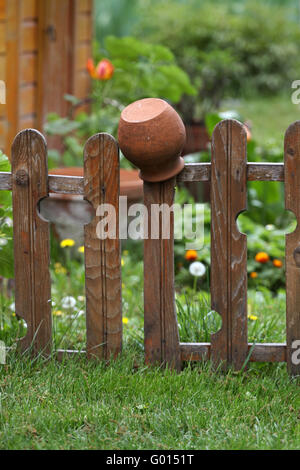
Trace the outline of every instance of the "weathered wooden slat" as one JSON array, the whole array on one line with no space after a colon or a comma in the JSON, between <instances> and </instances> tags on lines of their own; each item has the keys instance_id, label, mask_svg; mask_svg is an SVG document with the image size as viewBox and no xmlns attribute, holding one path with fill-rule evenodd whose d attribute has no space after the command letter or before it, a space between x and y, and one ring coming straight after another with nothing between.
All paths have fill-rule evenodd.
<instances>
[{"instance_id":1,"label":"weathered wooden slat","mask_svg":"<svg viewBox=\"0 0 300 470\"><path fill-rule=\"evenodd\" d=\"M155 208L164 204L168 207L173 206L176 179L173 178L165 182L159 183L152 183L144 182L144 203L148 212L148 238L144 240L144 314L145 356L147 363L167 364L178 371L181 366L178 328L175 304L174 279L174 215L172 211L169 217L165 213L165 220L171 231L163 233L163 218L162 213L157 221ZM157 239L152 238L151 229L157 229Z\"/></svg>"},{"instance_id":2,"label":"weathered wooden slat","mask_svg":"<svg viewBox=\"0 0 300 470\"><path fill-rule=\"evenodd\" d=\"M248 355L251 350L250 362L268 362L272 363L281 362L286 362L286 352L287 348L286 344L274 343L258 343L254 345L250 342L248 345ZM208 360L210 359L211 345L210 343L180 343L181 360L186 362L193 361L198 362ZM65 357L73 357L77 355L84 356L85 351L69 350L57 350L56 353L59 361L60 360Z\"/></svg>"},{"instance_id":3,"label":"weathered wooden slat","mask_svg":"<svg viewBox=\"0 0 300 470\"><path fill-rule=\"evenodd\" d=\"M11 173L4 172L0 172L0 190L6 190L11 191L12 189L12 178Z\"/></svg>"},{"instance_id":4,"label":"weathered wooden slat","mask_svg":"<svg viewBox=\"0 0 300 470\"><path fill-rule=\"evenodd\" d=\"M85 226L85 256L86 278L86 310L87 332L87 351L89 356L95 356L109 359L110 355L115 355L120 352L122 344L122 313L121 290L121 256L119 234L119 199L120 185L119 154L117 142L109 134L98 134L89 139L85 147L84 156L84 198L91 203L96 213L102 204L110 204L114 207L116 219L115 238L113 236L99 238L99 230L97 233L97 226L100 220L98 216L93 219L90 224Z\"/></svg>"},{"instance_id":5,"label":"weathered wooden slat","mask_svg":"<svg viewBox=\"0 0 300 470\"><path fill-rule=\"evenodd\" d=\"M284 163L251 163L251 162L247 164L247 181L276 181L280 182L284 181ZM191 164L186 164L183 170L177 177L177 182L206 182L211 180L211 163L189 163Z\"/></svg>"},{"instance_id":6,"label":"weathered wooden slat","mask_svg":"<svg viewBox=\"0 0 300 470\"><path fill-rule=\"evenodd\" d=\"M212 308L222 317L222 328L211 337L211 356L214 364L224 363L224 368L231 363L236 370L241 368L247 356L247 240L245 235L240 233L237 227L236 220L237 216L247 208L246 170L247 166L247 142L245 130L239 122L232 120L226 120L218 124L215 129L212 138L211 197L211 298Z\"/></svg>"},{"instance_id":7,"label":"weathered wooden slat","mask_svg":"<svg viewBox=\"0 0 300 470\"><path fill-rule=\"evenodd\" d=\"M16 314L24 319L27 324L27 335L20 341L21 349L25 350L32 346L34 353L42 352L49 353L51 349L52 334L51 301L51 294L49 265L50 257L49 224L38 215L38 204L41 199L48 196L47 169L47 152L46 143L43 137L38 131L28 130L18 134L14 141L12 148L13 215L15 279L15 296Z\"/></svg>"},{"instance_id":8,"label":"weathered wooden slat","mask_svg":"<svg viewBox=\"0 0 300 470\"><path fill-rule=\"evenodd\" d=\"M184 169L177 176L177 182L203 182L210 181L211 173L211 163L190 163L185 165Z\"/></svg>"},{"instance_id":9,"label":"weathered wooden slat","mask_svg":"<svg viewBox=\"0 0 300 470\"><path fill-rule=\"evenodd\" d=\"M284 163L247 163L247 181L271 181L284 182Z\"/></svg>"},{"instance_id":10,"label":"weathered wooden slat","mask_svg":"<svg viewBox=\"0 0 300 470\"><path fill-rule=\"evenodd\" d=\"M295 214L298 224L296 230L292 233L286 235L286 307L287 329L287 361L289 373L293 375L300 375L300 364L297 364L293 355L295 352L295 346L300 340L300 121L297 121L288 128L285 137L284 151L285 171L285 208L291 211Z\"/></svg>"},{"instance_id":11,"label":"weathered wooden slat","mask_svg":"<svg viewBox=\"0 0 300 470\"><path fill-rule=\"evenodd\" d=\"M180 343L181 360L184 361L199 361L208 360L210 357L211 345L210 343Z\"/></svg>"},{"instance_id":12,"label":"weathered wooden slat","mask_svg":"<svg viewBox=\"0 0 300 470\"><path fill-rule=\"evenodd\" d=\"M284 181L284 165L280 163L276 164L276 163L263 164L257 163L247 163L247 181L276 181L280 182ZM83 184L83 177L77 177L53 175L49 175L49 191L54 193L63 194L76 194L81 195L84 193ZM210 181L211 167L211 163L204 163L202 164L186 164L184 169L177 177L177 182L205 182ZM10 173L6 173L0 172L0 190L11 190L12 186Z\"/></svg>"},{"instance_id":13,"label":"weathered wooden slat","mask_svg":"<svg viewBox=\"0 0 300 470\"><path fill-rule=\"evenodd\" d=\"M250 359L251 362L286 362L286 354L287 348L286 344L274 343L269 343L255 344L249 343L248 347L249 353L252 348Z\"/></svg>"},{"instance_id":14,"label":"weathered wooden slat","mask_svg":"<svg viewBox=\"0 0 300 470\"><path fill-rule=\"evenodd\" d=\"M251 350L250 362L286 362L286 352L287 348L286 344L270 343L256 344L248 343L248 350L247 355ZM180 343L181 359L183 361L199 361L206 360L210 358L211 350L211 343Z\"/></svg>"},{"instance_id":15,"label":"weathered wooden slat","mask_svg":"<svg viewBox=\"0 0 300 470\"><path fill-rule=\"evenodd\" d=\"M61 194L65 194L84 195L84 178L82 177L71 176L49 175L49 189L51 193Z\"/></svg>"}]
</instances>

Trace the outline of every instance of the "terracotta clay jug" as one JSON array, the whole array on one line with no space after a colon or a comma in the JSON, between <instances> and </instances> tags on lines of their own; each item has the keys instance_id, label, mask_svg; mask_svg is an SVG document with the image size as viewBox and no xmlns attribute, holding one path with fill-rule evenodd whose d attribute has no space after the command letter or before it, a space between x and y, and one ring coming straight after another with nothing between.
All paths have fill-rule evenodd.
<instances>
[{"instance_id":1,"label":"terracotta clay jug","mask_svg":"<svg viewBox=\"0 0 300 470\"><path fill-rule=\"evenodd\" d=\"M126 107L122 112L118 132L119 145L125 157L136 166L140 169L140 178L149 182L155 182L164 181L169 179L180 173L184 166L184 161L181 155L182 150L185 144L186 136L185 127L180 117L174 109L165 100L154 98L147 98L135 102Z\"/></svg>"}]
</instances>

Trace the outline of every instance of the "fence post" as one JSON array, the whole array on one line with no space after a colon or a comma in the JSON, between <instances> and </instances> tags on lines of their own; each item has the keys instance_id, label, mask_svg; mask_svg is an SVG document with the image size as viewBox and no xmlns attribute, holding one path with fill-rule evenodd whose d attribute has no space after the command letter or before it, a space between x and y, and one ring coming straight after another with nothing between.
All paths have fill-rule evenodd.
<instances>
[{"instance_id":1,"label":"fence post","mask_svg":"<svg viewBox=\"0 0 300 470\"><path fill-rule=\"evenodd\" d=\"M107 134L99 134L92 137L87 141L84 152L84 198L91 203L96 214L99 206L109 203L115 210L115 237L98 238L97 227L100 220L100 215L105 216L105 210L102 214L98 213L91 223L85 226L86 313L87 335L87 352L89 357L94 356L107 359L121 351L122 343L122 313L121 290L121 258L119 234L119 200L120 184L119 153L118 146L114 138Z\"/></svg>"},{"instance_id":2,"label":"fence post","mask_svg":"<svg viewBox=\"0 0 300 470\"><path fill-rule=\"evenodd\" d=\"M170 211L170 229L169 238L163 239L163 228L162 215L159 219L159 224L156 228L158 235L156 239L152 238L151 229L155 224L153 209L154 205L166 204L167 208L173 206L176 178L172 178L167 181L159 183L152 183L144 182L144 203L147 209L148 221L148 236L144 241L144 324L145 358L147 363L166 363L175 370L180 370L181 364L179 336L175 304L174 281L174 214Z\"/></svg>"},{"instance_id":3,"label":"fence post","mask_svg":"<svg viewBox=\"0 0 300 470\"><path fill-rule=\"evenodd\" d=\"M225 367L231 363L236 370L241 368L247 356L248 347L247 330L247 243L246 236L240 233L236 224L237 216L247 208L247 146L246 133L241 124L233 120L227 120L217 124L212 137L211 195L211 297L212 307L222 318L222 328L211 337L211 355L213 362L217 365L222 362Z\"/></svg>"},{"instance_id":4,"label":"fence post","mask_svg":"<svg viewBox=\"0 0 300 470\"><path fill-rule=\"evenodd\" d=\"M51 351L52 331L51 302L51 289L49 267L50 252L49 233L49 223L42 219L38 212L38 204L41 199L48 196L47 146L44 137L37 131L31 129L23 131L16 136L12 146L12 183L13 205L14 253L15 277L15 300L16 314L25 320L27 324L27 334L20 342L21 351L28 350L31 346L34 353L43 353L47 354Z\"/></svg>"},{"instance_id":5,"label":"fence post","mask_svg":"<svg viewBox=\"0 0 300 470\"><path fill-rule=\"evenodd\" d=\"M300 120L289 126L285 135L284 155L285 195L285 209L292 211L295 215L298 223L295 231L286 235L286 312L287 334L287 364L289 373L293 375L300 375L300 365L297 360L300 356L294 357L292 356L297 353L295 346L299 351L300 343Z\"/></svg>"}]
</instances>

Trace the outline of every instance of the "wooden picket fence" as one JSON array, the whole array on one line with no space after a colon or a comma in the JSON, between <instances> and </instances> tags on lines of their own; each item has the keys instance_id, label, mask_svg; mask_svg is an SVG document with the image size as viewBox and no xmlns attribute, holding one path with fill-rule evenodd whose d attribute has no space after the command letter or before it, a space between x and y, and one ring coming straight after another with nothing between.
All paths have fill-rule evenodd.
<instances>
[{"instance_id":1,"label":"wooden picket fence","mask_svg":"<svg viewBox=\"0 0 300 470\"><path fill-rule=\"evenodd\" d=\"M144 183L144 202L148 209L153 204L173 204L176 182L211 182L211 307L222 316L222 328L211 336L211 343L180 343L174 297L174 271L173 234L168 240L163 238L160 219L159 238L144 240L144 315L145 357L147 363L168 364L179 371L183 361L198 361L209 358L217 365L232 366L238 371L248 360L258 362L287 362L289 373L300 375L300 366L292 362L293 343L300 339L300 225L286 237L286 283L287 287L286 322L286 344L248 344L247 331L247 237L239 232L236 223L237 216L247 208L247 181L285 181L285 207L294 213L299 221L300 211L300 120L288 128L285 138L284 163L247 163L247 139L242 124L233 120L224 120L216 126L212 139L212 163L187 164L178 177L161 183ZM102 203L113 204L119 217L119 152L117 143L109 134L99 134L89 138L84 151L84 177L48 176L46 141L39 132L29 129L17 134L12 149L12 173L0 173L0 190L13 190L15 277L15 296L16 314L24 319L28 325L27 336L20 341L22 351L32 347L34 352L50 353L52 344L51 290L49 268L50 224L39 216L37 209L40 200L51 193L81 195L96 209ZM120 239L99 240L96 235L96 227L99 220L96 216L85 228L84 238L85 256L87 355L106 359L120 352L122 345L121 270ZM75 353L75 351L57 351L58 356ZM151 228L151 209L148 221Z\"/></svg>"}]
</instances>

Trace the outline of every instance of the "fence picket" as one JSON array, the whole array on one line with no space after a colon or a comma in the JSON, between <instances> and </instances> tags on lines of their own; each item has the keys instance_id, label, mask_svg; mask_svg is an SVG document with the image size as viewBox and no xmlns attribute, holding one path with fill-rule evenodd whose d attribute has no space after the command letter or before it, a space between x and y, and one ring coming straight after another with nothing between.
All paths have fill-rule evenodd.
<instances>
[{"instance_id":1,"label":"fence picket","mask_svg":"<svg viewBox=\"0 0 300 470\"><path fill-rule=\"evenodd\" d=\"M285 208L293 212L297 219L298 224L296 230L292 233L286 235L286 308L287 330L287 364L290 374L295 375L300 375L300 365L293 360L293 354L296 353L294 346L298 340L298 351L300 346L300 120L288 127L285 137L284 153L285 173Z\"/></svg>"},{"instance_id":2,"label":"fence picket","mask_svg":"<svg viewBox=\"0 0 300 470\"><path fill-rule=\"evenodd\" d=\"M25 320L27 324L27 334L20 342L21 351L32 347L32 352L48 354L51 350L52 332L51 301L51 289L49 267L50 252L49 231L49 224L38 215L38 204L41 199L48 196L47 146L44 137L37 131L29 129L21 132L16 137L12 146L12 174L13 208L14 252L15 276L15 302L16 314Z\"/></svg>"},{"instance_id":3,"label":"fence picket","mask_svg":"<svg viewBox=\"0 0 300 470\"><path fill-rule=\"evenodd\" d=\"M169 207L173 205L176 180L177 179L173 178L165 182L159 183L152 183L144 182L144 203L148 212L148 239L144 239L144 319L145 353L146 362L151 363L166 363L177 370L180 370L181 364L179 337L175 305L174 282L174 226L173 213L170 214L171 219L170 224L170 239L163 239L163 231L162 216L159 220L158 235L158 239L150 239L152 220L151 205L156 204L160 205L165 204Z\"/></svg>"},{"instance_id":4,"label":"fence picket","mask_svg":"<svg viewBox=\"0 0 300 470\"><path fill-rule=\"evenodd\" d=\"M222 316L222 328L211 337L211 358L216 365L223 361L225 365L232 364L236 370L241 368L247 356L248 347L247 340L247 243L246 236L240 233L236 224L237 215L247 209L247 143L245 130L239 122L232 120L226 120L218 124L214 131L212 139L211 194L211 296L212 308Z\"/></svg>"},{"instance_id":5,"label":"fence picket","mask_svg":"<svg viewBox=\"0 0 300 470\"><path fill-rule=\"evenodd\" d=\"M99 134L90 138L86 144L84 154L84 190L85 200L89 201L96 212L100 204L110 204L115 208L116 220L116 229L115 238L99 239L96 230L100 218L96 216L85 228L85 258L86 280L86 312L87 334L87 355L106 359L120 352L122 345L122 314L121 291L121 261L119 231L119 198L120 186L119 155L118 146L114 138L107 134Z\"/></svg>"},{"instance_id":6,"label":"fence picket","mask_svg":"<svg viewBox=\"0 0 300 470\"><path fill-rule=\"evenodd\" d=\"M179 177L160 183L144 183L144 202L148 215L148 236L144 243L145 358L148 363L166 364L180 371L182 361L212 359L215 364L233 365L235 369L240 369L251 352L250 360L256 362L287 362L290 374L299 376L300 307L300 121L291 125L285 134L285 164L247 164L246 135L242 125L236 121L228 120L217 124L212 137L212 164L196 165L187 164ZM84 157L85 178L49 178L47 171L47 151L45 139L38 131L28 129L17 134L12 147L12 173L0 173L0 190L13 190L13 199L16 314L24 319L28 326L27 335L18 343L22 351L32 348L34 353L50 354L52 343L51 291L49 267L49 223L38 214L39 201L48 196L48 188L63 194L83 194L96 211L101 204L110 204L115 210L116 222L115 233L104 239L97 235L98 222L106 213L98 214L85 228L85 251L87 318L87 355L107 359L120 351L122 345L121 266L119 231L119 207L120 179L118 146L114 138L107 134L97 134L86 142ZM295 213L298 223L297 229L286 237L287 344L247 344L247 237L238 231L236 217L247 208L247 180L281 181L285 179L285 208ZM162 216L156 219L152 212L152 205L172 207L176 181L203 181L211 180L211 288L212 308L222 316L222 329L211 336L211 343L180 343L174 298L174 219L171 211L170 237L165 236ZM76 354L80 352L58 350L58 357ZM158 235L151 239L153 225Z\"/></svg>"}]
</instances>

